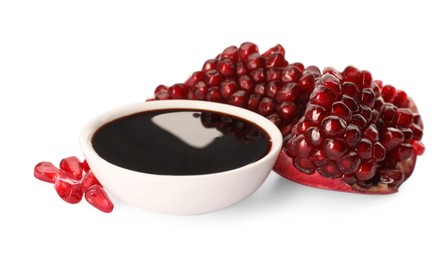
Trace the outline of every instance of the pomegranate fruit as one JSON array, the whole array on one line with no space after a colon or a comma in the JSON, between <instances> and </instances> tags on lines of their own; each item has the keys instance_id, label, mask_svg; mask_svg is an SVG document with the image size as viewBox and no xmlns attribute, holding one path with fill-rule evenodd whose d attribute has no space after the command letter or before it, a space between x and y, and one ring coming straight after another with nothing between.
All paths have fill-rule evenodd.
<instances>
[{"instance_id":1,"label":"pomegranate fruit","mask_svg":"<svg viewBox=\"0 0 446 260\"><path fill-rule=\"evenodd\" d=\"M215 58L206 61L201 70L193 73L185 82L169 86L161 85L156 88L154 99L195 99L222 102L252 110L268 118L280 128L284 137L284 147L274 167L274 171L286 178L299 183L314 187L340 191L373 194L387 194L396 192L401 184L410 177L414 169L417 156L423 154L425 148L421 141L423 130L423 123L413 100L403 91L397 90L392 85L383 85L381 81L374 81L370 72L349 66L341 72L331 67L324 69L323 73L315 66L304 67L302 63L289 63L285 58L285 49L279 44L260 55L255 44L246 41L238 47L230 46ZM249 140L244 133L239 130L234 134L242 140ZM225 125L217 120L215 124L219 126Z\"/></svg>"}]
</instances>

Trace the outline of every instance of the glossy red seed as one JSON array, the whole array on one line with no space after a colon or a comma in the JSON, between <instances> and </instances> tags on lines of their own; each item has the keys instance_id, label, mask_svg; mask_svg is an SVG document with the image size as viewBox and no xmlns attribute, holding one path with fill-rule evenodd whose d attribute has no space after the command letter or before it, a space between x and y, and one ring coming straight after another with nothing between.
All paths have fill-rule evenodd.
<instances>
[{"instance_id":1,"label":"glossy red seed","mask_svg":"<svg viewBox=\"0 0 446 260\"><path fill-rule=\"evenodd\" d=\"M323 147L326 155L328 159L333 160L337 160L343 156L347 151L348 147L345 141L341 139L333 139L327 138L329 139L325 139Z\"/></svg>"},{"instance_id":2,"label":"glossy red seed","mask_svg":"<svg viewBox=\"0 0 446 260\"><path fill-rule=\"evenodd\" d=\"M272 113L274 110L275 103L274 103L273 99L272 99L268 97L265 97L260 101L257 112L262 115L265 116L266 116Z\"/></svg>"},{"instance_id":3,"label":"glossy red seed","mask_svg":"<svg viewBox=\"0 0 446 260\"><path fill-rule=\"evenodd\" d=\"M102 186L97 179L94 174L90 171L89 174L88 172L82 182L82 190L84 193L92 186L97 184L98 185Z\"/></svg>"},{"instance_id":4,"label":"glossy red seed","mask_svg":"<svg viewBox=\"0 0 446 260\"><path fill-rule=\"evenodd\" d=\"M246 75L242 75L242 76L238 78L238 82L240 89L244 90L248 92L253 92L253 90L255 85L251 78L250 77Z\"/></svg>"},{"instance_id":5,"label":"glossy red seed","mask_svg":"<svg viewBox=\"0 0 446 260\"><path fill-rule=\"evenodd\" d=\"M379 162L385 159L386 153L386 152L385 148L381 143L377 142L375 144L374 142L373 153L373 158L378 162Z\"/></svg>"},{"instance_id":6,"label":"glossy red seed","mask_svg":"<svg viewBox=\"0 0 446 260\"><path fill-rule=\"evenodd\" d=\"M294 138L293 142L295 150L294 152L297 158L307 158L310 154L312 150L312 149L311 145L307 142L303 134L301 134Z\"/></svg>"},{"instance_id":7,"label":"glossy red seed","mask_svg":"<svg viewBox=\"0 0 446 260\"><path fill-rule=\"evenodd\" d=\"M362 134L360 130L356 125L350 124L346 127L345 135L344 133L344 138L349 146L352 147L356 146L357 144L361 139Z\"/></svg>"},{"instance_id":8,"label":"glossy red seed","mask_svg":"<svg viewBox=\"0 0 446 260\"><path fill-rule=\"evenodd\" d=\"M287 101L294 101L298 95L299 93L299 88L297 84L295 83L287 83L281 88L280 89L275 96L275 100L278 104L279 103Z\"/></svg>"},{"instance_id":9,"label":"glossy red seed","mask_svg":"<svg viewBox=\"0 0 446 260\"><path fill-rule=\"evenodd\" d=\"M356 84L349 82L343 82L342 85L342 94L350 97L356 101L354 102L361 102L361 91L357 88Z\"/></svg>"},{"instance_id":10,"label":"glossy red seed","mask_svg":"<svg viewBox=\"0 0 446 260\"><path fill-rule=\"evenodd\" d=\"M297 80L301 77L303 72L297 67L293 65L289 65L283 69L281 77L281 80L286 83L287 82L297 82Z\"/></svg>"},{"instance_id":11,"label":"glossy red seed","mask_svg":"<svg viewBox=\"0 0 446 260\"><path fill-rule=\"evenodd\" d=\"M407 108L398 108L396 112L396 124L401 127L409 127L412 125L413 121L413 114L411 109Z\"/></svg>"},{"instance_id":12,"label":"glossy red seed","mask_svg":"<svg viewBox=\"0 0 446 260\"><path fill-rule=\"evenodd\" d=\"M60 173L60 170L50 162L39 162L41 163L36 164L34 168L34 177L40 180L51 183L55 183L56 175Z\"/></svg>"},{"instance_id":13,"label":"glossy red seed","mask_svg":"<svg viewBox=\"0 0 446 260\"><path fill-rule=\"evenodd\" d=\"M256 45L253 43L249 42L245 42L240 45L238 53L241 61L245 62L247 61L249 56L254 53L258 53L259 51L257 45Z\"/></svg>"},{"instance_id":14,"label":"glossy red seed","mask_svg":"<svg viewBox=\"0 0 446 260\"><path fill-rule=\"evenodd\" d=\"M79 203L82 199L83 194L82 189L82 183L79 181L74 180L67 177L68 172L62 172L59 174L57 174L54 184L55 189L59 196L65 201L69 203L74 204Z\"/></svg>"},{"instance_id":15,"label":"glossy red seed","mask_svg":"<svg viewBox=\"0 0 446 260\"><path fill-rule=\"evenodd\" d=\"M335 162L331 161L317 168L317 170L322 176L333 179L342 177L343 174L341 172L338 168Z\"/></svg>"},{"instance_id":16,"label":"glossy red seed","mask_svg":"<svg viewBox=\"0 0 446 260\"><path fill-rule=\"evenodd\" d=\"M255 93L249 96L248 105L247 103L247 108L252 111L256 111L258 108L260 102L262 98L263 97L259 94Z\"/></svg>"},{"instance_id":17,"label":"glossy red seed","mask_svg":"<svg viewBox=\"0 0 446 260\"><path fill-rule=\"evenodd\" d=\"M361 71L360 71L356 68L352 66L347 66L342 73L343 77L343 80L347 82L351 82L357 85L357 86L361 86L362 85L363 77Z\"/></svg>"},{"instance_id":18,"label":"glossy red seed","mask_svg":"<svg viewBox=\"0 0 446 260\"><path fill-rule=\"evenodd\" d=\"M232 105L242 107L246 107L249 97L248 92L247 92L244 90L238 90L228 98L228 103Z\"/></svg>"},{"instance_id":19,"label":"glossy red seed","mask_svg":"<svg viewBox=\"0 0 446 260\"><path fill-rule=\"evenodd\" d=\"M220 86L221 96L225 99L226 99L238 90L238 87L236 82L232 80L227 79L223 81Z\"/></svg>"},{"instance_id":20,"label":"glossy red seed","mask_svg":"<svg viewBox=\"0 0 446 260\"><path fill-rule=\"evenodd\" d=\"M318 167L323 165L327 163L329 160L326 155L322 148L314 148L310 154L309 159L311 159L313 161L314 165Z\"/></svg>"},{"instance_id":21,"label":"glossy red seed","mask_svg":"<svg viewBox=\"0 0 446 260\"><path fill-rule=\"evenodd\" d=\"M352 117L351 123L357 126L362 130L363 129L367 126L367 120L360 114L354 114Z\"/></svg>"},{"instance_id":22,"label":"glossy red seed","mask_svg":"<svg viewBox=\"0 0 446 260\"><path fill-rule=\"evenodd\" d=\"M265 95L267 90L266 91L266 87L264 83L259 83L261 84L256 84L254 89L254 93L256 93L262 95L262 96Z\"/></svg>"},{"instance_id":23,"label":"glossy red seed","mask_svg":"<svg viewBox=\"0 0 446 260\"><path fill-rule=\"evenodd\" d=\"M263 68L258 68L258 69L251 71L249 74L252 79L255 83L259 83L264 82L265 78L265 73Z\"/></svg>"},{"instance_id":24,"label":"glossy red seed","mask_svg":"<svg viewBox=\"0 0 446 260\"><path fill-rule=\"evenodd\" d=\"M290 121L296 118L297 110L297 108L294 102L286 101L283 102L282 101L277 109L277 112L280 117L286 120L290 120Z\"/></svg>"},{"instance_id":25,"label":"glossy red seed","mask_svg":"<svg viewBox=\"0 0 446 260\"><path fill-rule=\"evenodd\" d=\"M296 157L293 159L293 163L296 168L297 169L301 172L306 174L310 174L314 173L315 169L316 169L314 163L313 165L313 161L310 159L301 159Z\"/></svg>"},{"instance_id":26,"label":"glossy red seed","mask_svg":"<svg viewBox=\"0 0 446 260\"><path fill-rule=\"evenodd\" d=\"M358 180L365 181L370 179L374 177L376 170L376 165L372 162L374 161L370 160L365 162L363 161L361 164L357 172L356 173L356 177Z\"/></svg>"},{"instance_id":27,"label":"glossy red seed","mask_svg":"<svg viewBox=\"0 0 446 260\"><path fill-rule=\"evenodd\" d=\"M237 76L246 75L248 73L248 69L246 67L243 63L244 62L238 62L236 65L236 74Z\"/></svg>"},{"instance_id":28,"label":"glossy red seed","mask_svg":"<svg viewBox=\"0 0 446 260\"><path fill-rule=\"evenodd\" d=\"M265 57L272 55L274 53L279 53L283 55L285 54L285 50L282 45L278 44L268 50L264 53L263 52L262 56Z\"/></svg>"},{"instance_id":29,"label":"glossy red seed","mask_svg":"<svg viewBox=\"0 0 446 260\"><path fill-rule=\"evenodd\" d=\"M318 80L318 84L323 86L329 89L335 93L339 93L341 92L340 83L339 79L330 74L325 74Z\"/></svg>"},{"instance_id":30,"label":"glossy red seed","mask_svg":"<svg viewBox=\"0 0 446 260\"><path fill-rule=\"evenodd\" d=\"M204 100L207 94L209 86L204 82L203 81L199 81L195 86L193 90L193 93L196 98L200 100Z\"/></svg>"},{"instance_id":31,"label":"glossy red seed","mask_svg":"<svg viewBox=\"0 0 446 260\"><path fill-rule=\"evenodd\" d=\"M397 92L396 90L395 98L393 102L394 105L398 107L407 107L407 100L408 96L407 95L404 91L400 90L398 90Z\"/></svg>"},{"instance_id":32,"label":"glossy red seed","mask_svg":"<svg viewBox=\"0 0 446 260\"><path fill-rule=\"evenodd\" d=\"M184 84L176 84L170 87L169 86L168 92L171 98L174 99L185 99L187 96L188 90L185 86Z\"/></svg>"},{"instance_id":33,"label":"glossy red seed","mask_svg":"<svg viewBox=\"0 0 446 260\"><path fill-rule=\"evenodd\" d=\"M75 180L81 180L83 176L83 169L81 161L75 156L71 156L63 159L60 161L59 168L64 171L66 171L66 174L68 178Z\"/></svg>"},{"instance_id":34,"label":"glossy red seed","mask_svg":"<svg viewBox=\"0 0 446 260\"><path fill-rule=\"evenodd\" d=\"M367 160L371 158L372 158L373 150L373 146L372 142L368 139L366 138L362 138L356 146L356 150L359 155L363 160Z\"/></svg>"},{"instance_id":35,"label":"glossy red seed","mask_svg":"<svg viewBox=\"0 0 446 260\"><path fill-rule=\"evenodd\" d=\"M159 91L159 92L155 94L155 98L158 100L166 100L171 98L167 90L162 90L164 91Z\"/></svg>"},{"instance_id":36,"label":"glossy red seed","mask_svg":"<svg viewBox=\"0 0 446 260\"><path fill-rule=\"evenodd\" d=\"M357 113L355 112L359 111L359 107L356 101L351 97L347 95L343 95L341 99L341 102L345 104L352 112L353 113Z\"/></svg>"},{"instance_id":37,"label":"glossy red seed","mask_svg":"<svg viewBox=\"0 0 446 260\"><path fill-rule=\"evenodd\" d=\"M380 136L380 140L381 144L385 147L387 151L391 150L402 143L404 141L404 137L403 133L399 130L395 128L391 127L387 127Z\"/></svg>"},{"instance_id":38,"label":"glossy red seed","mask_svg":"<svg viewBox=\"0 0 446 260\"><path fill-rule=\"evenodd\" d=\"M339 101L332 103L331 113L338 116L348 123L349 122L351 121L352 117L352 113L350 109L348 108L346 104L340 101Z\"/></svg>"},{"instance_id":39,"label":"glossy red seed","mask_svg":"<svg viewBox=\"0 0 446 260\"><path fill-rule=\"evenodd\" d=\"M89 170L91 170L89 165L86 159L84 159L84 161L82 163L82 167L84 172L87 173L91 171Z\"/></svg>"},{"instance_id":40,"label":"glossy red seed","mask_svg":"<svg viewBox=\"0 0 446 260\"><path fill-rule=\"evenodd\" d=\"M109 213L113 211L114 205L102 187L98 185L94 185L89 188L85 194L85 198L87 201L89 203L96 208L106 213Z\"/></svg>"},{"instance_id":41,"label":"glossy red seed","mask_svg":"<svg viewBox=\"0 0 446 260\"><path fill-rule=\"evenodd\" d=\"M266 72L266 81L269 82L280 79L282 74L282 69L280 68L268 68Z\"/></svg>"},{"instance_id":42,"label":"glossy red seed","mask_svg":"<svg viewBox=\"0 0 446 260\"><path fill-rule=\"evenodd\" d=\"M277 94L280 90L282 88L283 84L281 81L271 81L273 82L269 82L266 89L266 94L268 97L275 98Z\"/></svg>"},{"instance_id":43,"label":"glossy red seed","mask_svg":"<svg viewBox=\"0 0 446 260\"><path fill-rule=\"evenodd\" d=\"M323 107L327 107L331 106L333 102L337 100L337 97L335 93L334 93L329 89L322 86L319 86L314 90L310 96L310 101L314 104L319 105Z\"/></svg>"},{"instance_id":44,"label":"glossy red seed","mask_svg":"<svg viewBox=\"0 0 446 260\"><path fill-rule=\"evenodd\" d=\"M260 68L264 66L264 59L261 55L257 53L252 53L254 54L249 55L248 59L245 64L248 70L252 71L253 70Z\"/></svg>"},{"instance_id":45,"label":"glossy red seed","mask_svg":"<svg viewBox=\"0 0 446 260\"><path fill-rule=\"evenodd\" d=\"M233 62L229 59L218 60L216 68L220 74L226 77L231 77L235 72L235 66Z\"/></svg>"},{"instance_id":46,"label":"glossy red seed","mask_svg":"<svg viewBox=\"0 0 446 260\"><path fill-rule=\"evenodd\" d=\"M336 161L339 169L345 174L351 174L357 172L361 164L361 160L359 156L356 152L352 151L351 151L347 153L342 157Z\"/></svg>"},{"instance_id":47,"label":"glossy red seed","mask_svg":"<svg viewBox=\"0 0 446 260\"><path fill-rule=\"evenodd\" d=\"M239 49L235 46L230 46L225 49L222 51L220 59L222 60L227 59L232 62L237 62L239 58Z\"/></svg>"},{"instance_id":48,"label":"glossy red seed","mask_svg":"<svg viewBox=\"0 0 446 260\"><path fill-rule=\"evenodd\" d=\"M167 91L168 89L168 87L164 85L160 85L156 87L154 93L157 94L162 91Z\"/></svg>"},{"instance_id":49,"label":"glossy red seed","mask_svg":"<svg viewBox=\"0 0 446 260\"><path fill-rule=\"evenodd\" d=\"M220 89L219 87L213 87L209 88L207 93L206 98L207 101L218 102L223 102L223 100Z\"/></svg>"},{"instance_id":50,"label":"glossy red seed","mask_svg":"<svg viewBox=\"0 0 446 260\"><path fill-rule=\"evenodd\" d=\"M278 52L274 52L269 55L263 57L265 57L265 66L266 68L279 67L284 67L288 65L288 63L285 58L283 53Z\"/></svg>"},{"instance_id":51,"label":"glossy red seed","mask_svg":"<svg viewBox=\"0 0 446 260\"><path fill-rule=\"evenodd\" d=\"M373 124L372 124L368 126L364 132L363 136L367 138L373 142L375 142L379 140L379 134L377 129L375 125Z\"/></svg>"},{"instance_id":52,"label":"glossy red seed","mask_svg":"<svg viewBox=\"0 0 446 260\"><path fill-rule=\"evenodd\" d=\"M425 148L424 144L418 141L414 141L412 144L414 150L414 154L418 156L422 155L424 153L425 149Z\"/></svg>"},{"instance_id":53,"label":"glossy red seed","mask_svg":"<svg viewBox=\"0 0 446 260\"><path fill-rule=\"evenodd\" d=\"M381 88L381 90L383 99L387 102L388 102L392 103L394 99L396 94L396 90L393 86L389 85L386 85Z\"/></svg>"},{"instance_id":54,"label":"glossy red seed","mask_svg":"<svg viewBox=\"0 0 446 260\"><path fill-rule=\"evenodd\" d=\"M321 145L323 139L322 138L320 130L318 127L309 127L305 132L305 136L309 143L314 146L318 146Z\"/></svg>"},{"instance_id":55,"label":"glossy red seed","mask_svg":"<svg viewBox=\"0 0 446 260\"><path fill-rule=\"evenodd\" d=\"M197 71L193 73L192 74L185 83L185 85L186 85L190 88L194 87L199 81L203 81L204 79L204 73L201 71Z\"/></svg>"},{"instance_id":56,"label":"glossy red seed","mask_svg":"<svg viewBox=\"0 0 446 260\"><path fill-rule=\"evenodd\" d=\"M345 121L337 116L331 115L323 119L322 123L321 121L321 126L323 130L323 133L328 136L339 136L344 133L345 130L347 125Z\"/></svg>"},{"instance_id":57,"label":"glossy red seed","mask_svg":"<svg viewBox=\"0 0 446 260\"><path fill-rule=\"evenodd\" d=\"M362 103L370 107L373 107L375 103L375 94L372 89L366 88L362 90L362 94L361 99Z\"/></svg>"},{"instance_id":58,"label":"glossy red seed","mask_svg":"<svg viewBox=\"0 0 446 260\"><path fill-rule=\"evenodd\" d=\"M323 121L322 120L326 115L326 111L323 107L316 105L311 104L309 105L308 105L305 112L305 117L307 121L313 124L319 124Z\"/></svg>"},{"instance_id":59,"label":"glossy red seed","mask_svg":"<svg viewBox=\"0 0 446 260\"><path fill-rule=\"evenodd\" d=\"M223 78L221 74L215 69L213 69L205 72L204 81L208 86L216 86L220 84L222 82Z\"/></svg>"},{"instance_id":60,"label":"glossy red seed","mask_svg":"<svg viewBox=\"0 0 446 260\"><path fill-rule=\"evenodd\" d=\"M362 85L365 87L369 87L374 86L374 84L373 80L372 75L369 71L363 70L361 72L363 78L362 81Z\"/></svg>"},{"instance_id":61,"label":"glossy red seed","mask_svg":"<svg viewBox=\"0 0 446 260\"><path fill-rule=\"evenodd\" d=\"M217 60L215 59L210 59L206 61L203 66L202 69L203 72L206 72L210 70L216 70L217 66Z\"/></svg>"}]
</instances>

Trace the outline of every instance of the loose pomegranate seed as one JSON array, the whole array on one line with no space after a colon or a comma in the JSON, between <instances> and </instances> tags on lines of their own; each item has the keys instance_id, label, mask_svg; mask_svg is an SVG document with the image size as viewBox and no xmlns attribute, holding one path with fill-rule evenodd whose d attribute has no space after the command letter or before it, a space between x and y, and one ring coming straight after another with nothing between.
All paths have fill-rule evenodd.
<instances>
[{"instance_id":1,"label":"loose pomegranate seed","mask_svg":"<svg viewBox=\"0 0 446 260\"><path fill-rule=\"evenodd\" d=\"M84 194L90 187L94 185L98 185L102 186L95 176L92 172L87 173L87 174L82 182L82 190Z\"/></svg>"},{"instance_id":2,"label":"loose pomegranate seed","mask_svg":"<svg viewBox=\"0 0 446 260\"><path fill-rule=\"evenodd\" d=\"M55 182L57 174L60 174L60 170L56 167L50 162L40 162L35 166L34 171L34 176L38 179L46 182L53 183Z\"/></svg>"},{"instance_id":3,"label":"loose pomegranate seed","mask_svg":"<svg viewBox=\"0 0 446 260\"><path fill-rule=\"evenodd\" d=\"M58 174L57 175L55 181L54 186L59 196L65 201L69 203L74 204L79 203L82 199L83 194L82 189L82 182L71 179L68 177L69 173L64 171Z\"/></svg>"},{"instance_id":4,"label":"loose pomegranate seed","mask_svg":"<svg viewBox=\"0 0 446 260\"><path fill-rule=\"evenodd\" d=\"M59 166L61 170L66 171L66 174L68 178L79 181L82 179L83 175L83 167L81 162L77 157L73 156L62 159Z\"/></svg>"},{"instance_id":5,"label":"loose pomegranate seed","mask_svg":"<svg viewBox=\"0 0 446 260\"><path fill-rule=\"evenodd\" d=\"M96 208L106 213L109 213L113 211L114 205L111 201L106 193L102 187L98 185L94 185L89 188L85 194L85 198L87 201L89 203Z\"/></svg>"}]
</instances>

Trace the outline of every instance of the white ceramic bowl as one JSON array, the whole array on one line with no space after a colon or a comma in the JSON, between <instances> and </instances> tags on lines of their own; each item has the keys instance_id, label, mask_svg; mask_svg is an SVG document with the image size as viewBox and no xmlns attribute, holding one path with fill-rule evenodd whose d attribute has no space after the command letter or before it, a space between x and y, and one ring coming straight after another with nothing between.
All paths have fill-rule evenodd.
<instances>
[{"instance_id":1,"label":"white ceramic bowl","mask_svg":"<svg viewBox=\"0 0 446 260\"><path fill-rule=\"evenodd\" d=\"M91 120L83 129L80 136L80 146L92 170L105 189L119 199L134 206L157 212L181 215L190 215L204 213L221 209L238 202L247 197L259 188L270 172L277 158L282 146L282 136L279 129L266 118L243 108L218 103L203 101L181 100L165 100L136 103L111 110ZM235 169L222 172L203 175L193 175L181 176L149 174L126 169L107 162L96 153L92 145L92 138L97 129L109 122L122 117L140 112L161 109L195 109L219 112L243 118L260 126L271 137L271 147L267 155L255 162Z\"/></svg>"}]
</instances>

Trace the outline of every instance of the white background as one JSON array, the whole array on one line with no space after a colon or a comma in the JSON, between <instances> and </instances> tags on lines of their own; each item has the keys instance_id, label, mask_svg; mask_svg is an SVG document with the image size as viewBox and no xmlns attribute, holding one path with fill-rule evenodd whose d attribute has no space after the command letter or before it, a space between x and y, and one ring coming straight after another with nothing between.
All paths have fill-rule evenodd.
<instances>
[{"instance_id":1,"label":"white background","mask_svg":"<svg viewBox=\"0 0 446 260\"><path fill-rule=\"evenodd\" d=\"M0 126L1 171L0 259L74 259L184 259L328 259L445 259L446 223L445 205L444 132L441 123L444 119L445 71L445 15L439 1L369 1L223 1L102 1L0 1ZM425 122L424 142L427 148L425 155L420 158L414 174L400 189L399 193L387 196L372 196L347 194L310 188L287 181L272 173L262 187L245 201L226 209L205 215L182 217L157 214L132 207L114 199L115 211L105 215L84 201L76 205L65 204L57 195L51 185L33 178L33 166L40 161L51 161L57 164L61 158L72 155L82 156L78 144L78 135L84 123L97 114L121 105L145 100L159 83L170 84L183 81L207 59L213 57L229 45L239 45L245 41L255 42L262 52L280 42L287 51L286 59L320 67L331 66L341 69L350 64L371 71L375 77L404 90L415 99Z\"/></svg>"}]
</instances>

